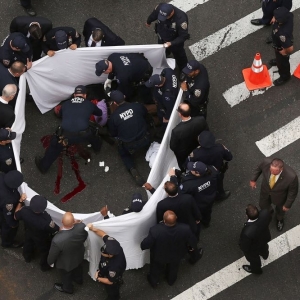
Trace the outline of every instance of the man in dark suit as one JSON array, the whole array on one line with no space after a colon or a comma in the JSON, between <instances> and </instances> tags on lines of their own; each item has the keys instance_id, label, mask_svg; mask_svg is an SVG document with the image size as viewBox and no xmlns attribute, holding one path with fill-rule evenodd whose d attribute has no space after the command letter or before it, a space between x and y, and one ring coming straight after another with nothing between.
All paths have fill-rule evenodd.
<instances>
[{"instance_id":1,"label":"man in dark suit","mask_svg":"<svg viewBox=\"0 0 300 300\"><path fill-rule=\"evenodd\" d=\"M2 91L2 95L0 98L0 128L11 128L15 120L15 115L13 107L7 104L14 99L17 92L17 86L14 84L9 84L4 87Z\"/></svg>"},{"instance_id":2,"label":"man in dark suit","mask_svg":"<svg viewBox=\"0 0 300 300\"><path fill-rule=\"evenodd\" d=\"M190 107L187 103L181 103L177 110L181 119L181 121L172 131L170 142L170 148L174 153L177 159L178 164L179 168L183 171L185 161L188 156L198 145L198 141L197 139L200 133L204 130L209 130L208 126L203 116L199 116L191 118L190 113L191 112Z\"/></svg>"},{"instance_id":3,"label":"man in dark suit","mask_svg":"<svg viewBox=\"0 0 300 300\"><path fill-rule=\"evenodd\" d=\"M256 182L261 173L263 176L261 187L259 204L261 209L269 209L272 213L273 211L271 204L274 204L276 213L277 221L277 227L278 231L282 231L284 224L283 218L285 213L290 209L292 205L296 198L298 191L298 179L297 175L293 169L289 166L285 164L281 159L275 158L265 158L254 170L250 183L251 189L256 188Z\"/></svg>"},{"instance_id":4,"label":"man in dark suit","mask_svg":"<svg viewBox=\"0 0 300 300\"><path fill-rule=\"evenodd\" d=\"M163 221L163 216L166 211L169 210L173 211L177 216L178 222L184 223L190 226L191 231L193 232L198 240L200 230L200 226L201 214L198 208L194 199L191 195L178 193L178 187L176 178L175 177L176 183L172 181L172 176L170 181L165 182L164 188L168 196L159 202L156 209L157 223Z\"/></svg>"},{"instance_id":5,"label":"man in dark suit","mask_svg":"<svg viewBox=\"0 0 300 300\"><path fill-rule=\"evenodd\" d=\"M85 225L78 220L75 220L73 214L69 212L66 212L63 217L62 222L63 225L58 233L53 237L47 261L50 266L54 264L61 272L62 283L55 283L54 288L61 292L72 294L74 289L72 282L73 281L79 284L83 284L83 277L82 264L84 257L85 248L84 247L84 243L88 235L85 229Z\"/></svg>"},{"instance_id":6,"label":"man in dark suit","mask_svg":"<svg viewBox=\"0 0 300 300\"><path fill-rule=\"evenodd\" d=\"M149 234L141 243L141 250L150 249L150 272L147 276L148 281L153 288L157 287L160 275L166 266L166 277L169 285L173 285L176 280L180 262L188 251L191 255L191 262L195 262L201 258L202 254L202 249L197 250L197 241L189 226L185 224L176 222L177 216L173 211L168 210L164 214L162 222L150 228Z\"/></svg>"},{"instance_id":7,"label":"man in dark suit","mask_svg":"<svg viewBox=\"0 0 300 300\"><path fill-rule=\"evenodd\" d=\"M10 31L11 33L15 32L19 32L28 37L31 43L33 51L33 61L37 60L41 57L42 49L42 41L43 37L46 33L52 29L52 23L49 19L42 17L17 16L13 19L10 25Z\"/></svg>"},{"instance_id":8,"label":"man in dark suit","mask_svg":"<svg viewBox=\"0 0 300 300\"><path fill-rule=\"evenodd\" d=\"M269 255L269 248L268 243L271 239L270 230L269 231L270 212L266 209L260 211L260 213L255 205L249 204L246 209L246 213L248 220L244 225L240 237L239 245L250 265L243 265L243 268L246 272L258 274L262 274L260 255L263 259L267 259Z\"/></svg>"},{"instance_id":9,"label":"man in dark suit","mask_svg":"<svg viewBox=\"0 0 300 300\"><path fill-rule=\"evenodd\" d=\"M90 18L84 23L83 35L85 39L85 43L86 47L93 47L114 46L120 46L125 45L125 41L110 30L110 28L96 18Z\"/></svg>"}]
</instances>

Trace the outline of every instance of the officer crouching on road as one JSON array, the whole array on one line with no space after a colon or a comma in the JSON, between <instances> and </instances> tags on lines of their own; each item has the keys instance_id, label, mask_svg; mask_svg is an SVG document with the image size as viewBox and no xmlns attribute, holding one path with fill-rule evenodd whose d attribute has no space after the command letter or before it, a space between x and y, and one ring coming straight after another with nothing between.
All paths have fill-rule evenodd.
<instances>
[{"instance_id":1,"label":"officer crouching on road","mask_svg":"<svg viewBox=\"0 0 300 300\"><path fill-rule=\"evenodd\" d=\"M217 194L217 182L218 170L213 166L208 166L203 163L198 161L199 162L189 162L187 165L187 172L182 174L176 178L180 181L179 189L185 194L189 194L193 196L202 215L201 224L208 228L211 219L212 207ZM175 177L175 170L171 168L169 175Z\"/></svg>"},{"instance_id":2,"label":"officer crouching on road","mask_svg":"<svg viewBox=\"0 0 300 300\"><path fill-rule=\"evenodd\" d=\"M69 100L65 101L62 105L59 115L62 119L62 122L56 133L52 138L43 158L37 156L35 159L35 164L42 174L46 173L52 164L58 157L64 148L69 145L85 143L91 144L94 151L98 153L100 150L102 142L99 136L95 136L91 129L89 127L89 120L91 115L102 116L102 111L98 107L86 99L87 95L86 86L80 85L75 88L74 97Z\"/></svg>"},{"instance_id":3,"label":"officer crouching on road","mask_svg":"<svg viewBox=\"0 0 300 300\"><path fill-rule=\"evenodd\" d=\"M23 220L25 225L25 240L23 248L23 257L28 264L32 258L34 253L35 247L39 249L40 255L40 266L42 271L46 271L51 269L47 262L49 251L51 244L51 239L53 235L59 231L59 226L55 224L51 217L45 210L47 207L47 199L39 195L35 195L31 200L29 206L23 206L24 201L20 201L16 207L15 216L15 220Z\"/></svg>"},{"instance_id":4,"label":"officer crouching on road","mask_svg":"<svg viewBox=\"0 0 300 300\"><path fill-rule=\"evenodd\" d=\"M176 101L179 89L178 88L178 81L176 76L175 71L170 68L164 68L160 75L156 74L151 76L149 80L145 84L146 87L153 88L153 94L157 107L157 115L162 126L164 131L166 129Z\"/></svg>"},{"instance_id":5,"label":"officer crouching on road","mask_svg":"<svg viewBox=\"0 0 300 300\"><path fill-rule=\"evenodd\" d=\"M210 86L207 69L201 64L195 60L190 60L187 64L182 70L182 73L180 77L181 82L181 88L184 92L184 101L190 105L191 109L191 117L202 116L206 119L207 115L207 107L209 99L209 92Z\"/></svg>"},{"instance_id":6,"label":"officer crouching on road","mask_svg":"<svg viewBox=\"0 0 300 300\"><path fill-rule=\"evenodd\" d=\"M122 276L126 268L126 259L124 254L123 249L118 241L108 235L100 229L95 228L91 223L86 226L92 231L102 238L105 244L101 248L101 256L99 265L99 269L95 275L95 279L99 282L104 283L106 291L108 295L108 300L116 300L120 299L120 287L123 282Z\"/></svg>"},{"instance_id":7,"label":"officer crouching on road","mask_svg":"<svg viewBox=\"0 0 300 300\"><path fill-rule=\"evenodd\" d=\"M146 118L148 113L146 108L141 103L131 103L125 102L125 98L122 92L115 90L110 93L111 99L117 107L115 111L112 114L108 122L108 128L111 136L116 138L118 142L118 151L123 162L128 171L129 171L139 186L141 186L146 182L137 171L134 166L132 155L136 150L149 147L150 143L149 135L147 131L147 125Z\"/></svg>"},{"instance_id":8,"label":"officer crouching on road","mask_svg":"<svg viewBox=\"0 0 300 300\"><path fill-rule=\"evenodd\" d=\"M277 66L280 77L273 82L274 85L277 86L281 85L287 82L291 78L290 67L290 61L289 63L290 55L294 51L293 42L293 13L289 12L288 8L280 7L274 10L274 15L275 21L273 24L272 31L273 47L275 50L275 59L270 60L269 64L272 66Z\"/></svg>"},{"instance_id":9,"label":"officer crouching on road","mask_svg":"<svg viewBox=\"0 0 300 300\"><path fill-rule=\"evenodd\" d=\"M6 173L12 170L16 170L16 165L12 146L11 141L15 139L16 137L16 132L9 131L11 130L9 129L1 128L0 131L0 171Z\"/></svg>"}]
</instances>

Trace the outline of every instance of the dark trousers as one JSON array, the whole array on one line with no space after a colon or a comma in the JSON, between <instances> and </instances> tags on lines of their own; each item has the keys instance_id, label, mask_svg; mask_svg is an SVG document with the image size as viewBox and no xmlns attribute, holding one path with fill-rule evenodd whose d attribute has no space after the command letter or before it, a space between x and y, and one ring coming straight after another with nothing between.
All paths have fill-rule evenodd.
<instances>
[{"instance_id":1,"label":"dark trousers","mask_svg":"<svg viewBox=\"0 0 300 300\"><path fill-rule=\"evenodd\" d=\"M173 285L177 278L177 275L179 267L180 261L168 263L166 264L158 262L154 260L150 262L150 278L151 282L155 285L159 282L160 275L165 271L166 278L169 285Z\"/></svg>"},{"instance_id":2,"label":"dark trousers","mask_svg":"<svg viewBox=\"0 0 300 300\"><path fill-rule=\"evenodd\" d=\"M197 201L197 205L201 213L202 217L201 222L203 225L207 225L210 223L211 219L212 208L214 203L215 196L213 196L211 197L204 198L200 201Z\"/></svg>"},{"instance_id":3,"label":"dark trousers","mask_svg":"<svg viewBox=\"0 0 300 300\"><path fill-rule=\"evenodd\" d=\"M49 266L47 262L47 258L49 253L50 245L51 245L50 238L46 237L40 238L41 237L36 237L35 233L31 232L29 231L31 230L26 230L25 233L25 240L23 248L23 256L25 260L30 261L32 258L35 248L35 247L39 249L40 255L40 264L41 268L48 268Z\"/></svg>"},{"instance_id":4,"label":"dark trousers","mask_svg":"<svg viewBox=\"0 0 300 300\"><path fill-rule=\"evenodd\" d=\"M270 195L267 200L265 199L259 201L259 205L261 209L268 209L272 214L274 211L272 207L272 201ZM277 220L279 221L283 220L285 213L282 208L284 206L280 205L278 206L276 205L275 204L275 208L276 216Z\"/></svg>"},{"instance_id":5,"label":"dark trousers","mask_svg":"<svg viewBox=\"0 0 300 300\"><path fill-rule=\"evenodd\" d=\"M31 6L31 0L20 0L21 5L25 8L30 8Z\"/></svg>"},{"instance_id":6,"label":"dark trousers","mask_svg":"<svg viewBox=\"0 0 300 300\"><path fill-rule=\"evenodd\" d=\"M119 300L120 298L120 285L119 283L115 283L111 285L105 284L105 289L108 295L107 300Z\"/></svg>"},{"instance_id":7,"label":"dark trousers","mask_svg":"<svg viewBox=\"0 0 300 300\"><path fill-rule=\"evenodd\" d=\"M35 61L41 58L42 48L42 41L40 40L32 39L31 37L30 41L32 46L33 56L33 61Z\"/></svg>"},{"instance_id":8,"label":"dark trousers","mask_svg":"<svg viewBox=\"0 0 300 300\"><path fill-rule=\"evenodd\" d=\"M68 292L73 293L74 289L72 282L74 281L75 283L82 284L83 282L83 273L82 264L81 264L74 269L70 271L65 271L67 270L60 269L62 284L63 286L63 290Z\"/></svg>"},{"instance_id":9,"label":"dark trousers","mask_svg":"<svg viewBox=\"0 0 300 300\"><path fill-rule=\"evenodd\" d=\"M261 261L260 256L265 257L267 257L269 254L269 248L268 244L264 244L260 249L248 253L244 253L247 260L249 261L251 269L253 273L261 273Z\"/></svg>"},{"instance_id":10,"label":"dark trousers","mask_svg":"<svg viewBox=\"0 0 300 300\"><path fill-rule=\"evenodd\" d=\"M275 50L276 61L280 78L285 79L283 80L290 78L291 75L290 70L290 65L289 61L290 57L289 55L285 56L282 55L278 52L280 51Z\"/></svg>"},{"instance_id":11,"label":"dark trousers","mask_svg":"<svg viewBox=\"0 0 300 300\"><path fill-rule=\"evenodd\" d=\"M62 144L58 142L57 136L53 136L50 142L50 144L45 153L43 158L41 160L41 168L46 172L58 157L64 148ZM79 144L88 142L89 143L90 143L95 151L100 151L102 142L100 138L100 137L92 135L93 134L89 133L84 136L75 136L68 138L68 145Z\"/></svg>"},{"instance_id":12,"label":"dark trousers","mask_svg":"<svg viewBox=\"0 0 300 300\"><path fill-rule=\"evenodd\" d=\"M18 230L18 226L14 228L10 227L5 221L2 221L1 224L1 245L4 247L8 247L12 246L13 243Z\"/></svg>"},{"instance_id":13,"label":"dark trousers","mask_svg":"<svg viewBox=\"0 0 300 300\"><path fill-rule=\"evenodd\" d=\"M219 173L217 177L217 183L218 195L220 196L224 194L225 192L223 185L224 175L224 173L220 172Z\"/></svg>"},{"instance_id":14,"label":"dark trousers","mask_svg":"<svg viewBox=\"0 0 300 300\"><path fill-rule=\"evenodd\" d=\"M145 135L144 137L136 141L128 143L126 143L119 141L118 146L118 151L123 162L128 171L132 168L134 168L134 163L132 155L134 153L138 150L140 149L149 147L150 143L150 141L148 135Z\"/></svg>"}]
</instances>

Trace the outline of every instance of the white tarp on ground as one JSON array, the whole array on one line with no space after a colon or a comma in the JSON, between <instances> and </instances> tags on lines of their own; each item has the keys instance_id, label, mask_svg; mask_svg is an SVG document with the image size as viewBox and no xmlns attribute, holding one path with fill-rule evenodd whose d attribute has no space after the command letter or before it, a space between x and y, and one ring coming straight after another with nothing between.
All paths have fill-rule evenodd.
<instances>
[{"instance_id":1,"label":"white tarp on ground","mask_svg":"<svg viewBox=\"0 0 300 300\"><path fill-rule=\"evenodd\" d=\"M17 137L13 142L15 156L18 169L21 171L19 159L21 139L25 128L25 106L26 78L33 97L40 111L44 113L51 109L62 100L67 98L74 91L74 87L79 84L91 84L105 81L105 76L97 77L95 73L95 63L115 52L123 53L136 52L143 52L154 68L154 73L158 73L167 66L163 45L141 45L139 46L105 47L97 48L81 48L74 51L67 49L56 53L54 57L45 57L34 63L33 68L20 78L20 90L15 110L16 121L11 128L18 133ZM140 250L140 243L147 234L150 227L155 224L155 212L157 203L166 196L162 186L168 178L167 173L168 169L178 165L173 153L169 148L169 141L172 128L179 122L179 117L174 109L154 164L147 180L157 189L140 213L132 213L114 218L104 220L99 212L88 214L75 213L75 218L83 220L85 224L93 222L95 227L100 228L118 240L121 244L124 250L127 262L127 269L141 268L148 260L148 253ZM95 274L100 258L100 247L102 240L90 231L86 246L86 258L90 263L90 275ZM56 223L61 224L61 219L64 212L48 201L47 211ZM22 189L30 200L36 193L24 182ZM183 91L180 91L175 108L180 103Z\"/></svg>"}]
</instances>

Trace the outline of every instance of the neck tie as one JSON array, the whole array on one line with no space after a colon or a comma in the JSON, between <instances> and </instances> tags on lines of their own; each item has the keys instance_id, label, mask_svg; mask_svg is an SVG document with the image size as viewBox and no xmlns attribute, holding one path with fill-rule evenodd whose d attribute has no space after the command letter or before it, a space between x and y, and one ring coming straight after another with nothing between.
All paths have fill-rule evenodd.
<instances>
[{"instance_id":1,"label":"neck tie","mask_svg":"<svg viewBox=\"0 0 300 300\"><path fill-rule=\"evenodd\" d=\"M269 183L271 190L274 186L276 181L275 180L276 176L272 174L271 175Z\"/></svg>"},{"instance_id":2,"label":"neck tie","mask_svg":"<svg viewBox=\"0 0 300 300\"><path fill-rule=\"evenodd\" d=\"M96 42L94 40L91 45L91 47L95 47L96 46Z\"/></svg>"}]
</instances>

